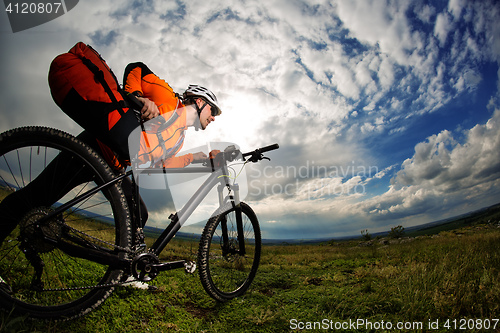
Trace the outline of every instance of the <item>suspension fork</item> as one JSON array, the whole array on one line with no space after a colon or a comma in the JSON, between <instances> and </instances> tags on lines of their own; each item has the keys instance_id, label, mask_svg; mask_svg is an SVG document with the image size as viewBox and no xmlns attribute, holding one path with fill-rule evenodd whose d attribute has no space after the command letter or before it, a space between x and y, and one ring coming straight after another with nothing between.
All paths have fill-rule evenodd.
<instances>
[{"instance_id":1,"label":"suspension fork","mask_svg":"<svg viewBox=\"0 0 500 333\"><path fill-rule=\"evenodd\" d=\"M228 188L230 192L229 199L231 203L236 216L237 234L238 244L239 248L235 249L239 255L243 256L246 254L245 247L245 241L243 224L242 215L242 211L240 203L239 192L239 185L237 184L230 185L227 182L225 187L222 183L218 188L219 203L222 208L224 202L223 191L224 187ZM221 220L222 240L223 244L222 246L224 254L230 252L230 246L226 215L222 215ZM230 195L232 191L233 195Z\"/></svg>"},{"instance_id":2,"label":"suspension fork","mask_svg":"<svg viewBox=\"0 0 500 333\"><path fill-rule=\"evenodd\" d=\"M246 253L245 248L245 241L243 224L242 217L242 211L241 206L239 203L235 208L236 217L237 225L238 238L239 250L241 256L245 256Z\"/></svg>"}]
</instances>

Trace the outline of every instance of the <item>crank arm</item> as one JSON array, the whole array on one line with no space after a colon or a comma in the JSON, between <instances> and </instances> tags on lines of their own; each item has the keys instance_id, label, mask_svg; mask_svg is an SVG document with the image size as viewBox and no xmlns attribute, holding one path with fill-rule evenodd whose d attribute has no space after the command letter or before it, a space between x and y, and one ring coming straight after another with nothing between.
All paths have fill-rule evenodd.
<instances>
[{"instance_id":1,"label":"crank arm","mask_svg":"<svg viewBox=\"0 0 500 333\"><path fill-rule=\"evenodd\" d=\"M155 268L158 272L162 271L166 271L174 269L183 268L185 267L186 260L180 260L178 261L168 262L156 264L151 265L154 270Z\"/></svg>"},{"instance_id":2,"label":"crank arm","mask_svg":"<svg viewBox=\"0 0 500 333\"><path fill-rule=\"evenodd\" d=\"M196 264L193 262L184 260L180 260L178 261L170 262L155 264L151 265L153 269L155 269L157 272L183 268L185 269L186 273L193 274L196 269Z\"/></svg>"}]
</instances>

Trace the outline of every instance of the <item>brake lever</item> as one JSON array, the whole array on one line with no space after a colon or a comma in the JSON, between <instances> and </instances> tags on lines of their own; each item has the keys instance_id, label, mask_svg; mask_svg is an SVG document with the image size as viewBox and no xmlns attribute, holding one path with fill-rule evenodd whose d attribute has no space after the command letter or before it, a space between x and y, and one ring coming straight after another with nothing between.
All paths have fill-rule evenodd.
<instances>
[{"instance_id":1,"label":"brake lever","mask_svg":"<svg viewBox=\"0 0 500 333\"><path fill-rule=\"evenodd\" d=\"M250 162L256 163L257 162L265 159L266 160L270 161L272 160L268 157L263 156L263 154L258 152L257 152L253 154L252 155L248 160Z\"/></svg>"}]
</instances>

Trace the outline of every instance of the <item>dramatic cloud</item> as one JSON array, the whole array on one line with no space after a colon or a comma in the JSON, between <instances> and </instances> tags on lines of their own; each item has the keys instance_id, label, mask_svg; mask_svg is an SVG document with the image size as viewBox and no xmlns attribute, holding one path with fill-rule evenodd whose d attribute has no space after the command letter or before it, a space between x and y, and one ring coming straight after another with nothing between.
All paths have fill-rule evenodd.
<instances>
[{"instance_id":1,"label":"dramatic cloud","mask_svg":"<svg viewBox=\"0 0 500 333\"><path fill-rule=\"evenodd\" d=\"M500 151L500 110L496 110L491 119L484 125L477 125L471 129L463 132L465 139L464 143L459 143L450 132L446 130L430 137L415 146L415 153L413 157L404 161L400 170L392 180L392 184L388 192L364 202L360 206L375 219L392 219L436 212L440 214L445 214L450 210L459 210L457 207L482 200L485 205L494 204L498 200L500 179L500 155L496 152ZM461 207L460 212L467 211L467 207Z\"/></svg>"}]
</instances>

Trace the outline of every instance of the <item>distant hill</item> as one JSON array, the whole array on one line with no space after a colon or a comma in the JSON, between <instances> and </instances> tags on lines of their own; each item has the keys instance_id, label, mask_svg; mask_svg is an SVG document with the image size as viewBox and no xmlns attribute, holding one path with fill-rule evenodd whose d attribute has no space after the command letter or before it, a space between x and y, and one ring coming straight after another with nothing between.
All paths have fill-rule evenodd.
<instances>
[{"instance_id":1,"label":"distant hill","mask_svg":"<svg viewBox=\"0 0 500 333\"><path fill-rule=\"evenodd\" d=\"M416 226L405 228L405 236L412 237L437 234L442 231L452 230L476 224L499 223L500 221L500 203L487 207L456 216ZM334 240L337 241L344 241L348 240L359 239L361 236L350 236L334 238L308 239L270 239L262 240L264 244L273 245L294 244L311 244L327 242ZM374 233L370 235L373 237L384 237L388 235L390 231L385 231L384 232Z\"/></svg>"},{"instance_id":2,"label":"distant hill","mask_svg":"<svg viewBox=\"0 0 500 333\"><path fill-rule=\"evenodd\" d=\"M165 229L166 228L160 228L152 227L145 225L144 230L145 236L154 238L158 238L162 233ZM198 241L200 239L201 235L201 234L186 233L182 232L177 232L175 236L176 241L177 240L181 239L182 240L194 240Z\"/></svg>"},{"instance_id":3,"label":"distant hill","mask_svg":"<svg viewBox=\"0 0 500 333\"><path fill-rule=\"evenodd\" d=\"M405 234L408 236L432 235L441 232L478 224L486 224L500 221L500 203L495 205L487 207L450 218L437 221L418 226L407 228L405 228Z\"/></svg>"},{"instance_id":4,"label":"distant hill","mask_svg":"<svg viewBox=\"0 0 500 333\"><path fill-rule=\"evenodd\" d=\"M500 221L500 203L480 209L456 216L416 226L404 228L405 236L412 237L437 234L441 232L465 227L478 224L484 224L498 222ZM372 234L372 238L379 236L383 237L388 235L389 231Z\"/></svg>"}]
</instances>

